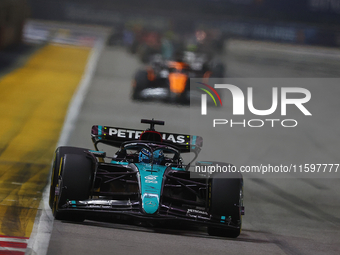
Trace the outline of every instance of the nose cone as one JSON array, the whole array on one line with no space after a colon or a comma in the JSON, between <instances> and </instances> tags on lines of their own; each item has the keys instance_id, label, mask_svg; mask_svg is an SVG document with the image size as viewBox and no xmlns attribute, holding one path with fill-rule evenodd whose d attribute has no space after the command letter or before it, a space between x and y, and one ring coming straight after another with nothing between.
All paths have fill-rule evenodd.
<instances>
[{"instance_id":1,"label":"nose cone","mask_svg":"<svg viewBox=\"0 0 340 255\"><path fill-rule=\"evenodd\" d=\"M155 194L145 193L142 198L142 206L144 211L148 214L152 214L156 212L158 210L159 206L159 198L157 194Z\"/></svg>"},{"instance_id":2,"label":"nose cone","mask_svg":"<svg viewBox=\"0 0 340 255\"><path fill-rule=\"evenodd\" d=\"M166 166L155 165L151 166L151 164L136 163L135 165L137 166L140 174L141 193L142 207L146 214L152 214L156 213L159 207L161 189L162 187L163 176L166 169Z\"/></svg>"}]
</instances>

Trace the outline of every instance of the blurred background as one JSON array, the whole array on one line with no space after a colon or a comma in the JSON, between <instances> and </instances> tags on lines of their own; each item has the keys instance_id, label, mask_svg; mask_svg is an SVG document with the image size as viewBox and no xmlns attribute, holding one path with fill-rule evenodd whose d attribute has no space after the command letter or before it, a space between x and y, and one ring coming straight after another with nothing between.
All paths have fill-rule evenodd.
<instances>
[{"instance_id":1,"label":"blurred background","mask_svg":"<svg viewBox=\"0 0 340 255\"><path fill-rule=\"evenodd\" d=\"M79 39L83 45L91 45L95 39L92 34L82 34L81 38L61 24L74 24L106 27L106 36L105 40L108 46L123 46L130 52L137 55L143 63L149 63L152 54L161 53L164 59L174 59L185 50L208 53L210 59L228 49L227 43L234 40L248 40L276 42L294 45L335 47L340 47L340 2L336 0L220 0L188 0L182 1L130 0L126 1L110 0L100 0L96 1L86 0L2 0L0 4L0 37L1 63L2 69L18 58L18 54L29 53L32 47L24 46L17 48L18 52L4 52L5 49L23 42L37 42L44 43L56 37L66 43ZM59 22L59 25L54 24L50 22ZM39 25L32 21L40 21ZM48 28L41 24L49 24Z\"/></svg>"},{"instance_id":2,"label":"blurred background","mask_svg":"<svg viewBox=\"0 0 340 255\"><path fill-rule=\"evenodd\" d=\"M339 34L340 18L339 20L340 6L339 1L317 0L189 0L182 1L178 0L168 1L143 0L139 1L133 0L124 1L112 0L99 0L94 2L90 0L2 0L0 8L1 12L1 36L0 47L2 48L20 41L25 22L28 18L38 20L69 22L81 24L94 24L112 27L112 31L110 43L115 43L121 39L125 44L129 44L142 34L154 32L153 40L159 39L165 36L169 37L186 33L192 33L196 30L204 30L209 37L253 39L311 45L317 45L338 47L340 43Z\"/></svg>"},{"instance_id":3,"label":"blurred background","mask_svg":"<svg viewBox=\"0 0 340 255\"><path fill-rule=\"evenodd\" d=\"M317 46L336 48L340 46L340 2L336 0L220 0L179 0L169 1L143 0L139 1L135 0L122 1L114 0L100 0L96 1L86 0L2 0L0 4L0 50L0 54L2 70L16 61L20 61L25 53L29 54L37 43L44 43L51 41L66 43L78 43L92 46L98 35L92 29L90 33L85 32L86 28L80 32L70 29L70 24L100 27L107 46L122 46L129 52L136 55L144 64L149 64L155 54L161 54L164 60L175 60L183 56L183 51L206 53L206 58L203 62L214 58L228 51L232 53L235 46L235 40L248 41L263 41L281 43L288 45ZM26 42L15 50L9 46L17 45L22 42ZM222 66L227 71L227 63ZM219 76L228 76L224 72ZM36 44L28 46L32 41ZM190 57L186 56L186 63ZM252 47L250 43L247 48Z\"/></svg>"},{"instance_id":4,"label":"blurred background","mask_svg":"<svg viewBox=\"0 0 340 255\"><path fill-rule=\"evenodd\" d=\"M30 18L37 19L64 21L89 24L97 24L111 26L119 32L127 30L138 32L135 30L154 30L154 32L162 35L167 31L192 33L196 29L203 29L217 33L224 38L231 38L256 39L301 44L331 46L336 47L340 45L339 30L340 21L339 17L340 11L340 5L339 1L317 0L186 0L182 1L178 0L169 1L143 0L139 1L135 0L122 1L114 0L99 0L94 2L90 0L28 0L27 3L30 9ZM14 3L23 1L10 1Z\"/></svg>"}]
</instances>

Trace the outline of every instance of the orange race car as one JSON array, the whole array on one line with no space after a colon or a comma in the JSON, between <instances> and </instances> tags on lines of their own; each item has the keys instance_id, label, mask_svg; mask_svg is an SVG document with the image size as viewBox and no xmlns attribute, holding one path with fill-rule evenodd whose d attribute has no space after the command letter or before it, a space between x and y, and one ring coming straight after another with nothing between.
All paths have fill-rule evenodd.
<instances>
[{"instance_id":1,"label":"orange race car","mask_svg":"<svg viewBox=\"0 0 340 255\"><path fill-rule=\"evenodd\" d=\"M200 78L204 79L215 78L224 78L225 70L223 63L216 61L207 61L204 54L200 54L192 52L184 52L183 57L174 61L163 61L160 55L155 55L149 65L144 69L137 72L132 83L132 100L145 100L156 99L167 102L181 103L185 104L190 103L190 78Z\"/></svg>"}]
</instances>

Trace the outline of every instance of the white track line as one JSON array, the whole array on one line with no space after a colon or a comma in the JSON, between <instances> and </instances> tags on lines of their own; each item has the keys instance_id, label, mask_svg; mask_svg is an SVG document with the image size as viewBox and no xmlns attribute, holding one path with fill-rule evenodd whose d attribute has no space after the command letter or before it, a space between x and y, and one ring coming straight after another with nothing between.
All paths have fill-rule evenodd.
<instances>
[{"instance_id":1,"label":"white track line","mask_svg":"<svg viewBox=\"0 0 340 255\"><path fill-rule=\"evenodd\" d=\"M19 248L5 247L0 247L0 251L3 250L5 251L22 252L22 253L25 252L26 249L24 248ZM1 255L1 251L0 253Z\"/></svg>"},{"instance_id":2,"label":"white track line","mask_svg":"<svg viewBox=\"0 0 340 255\"><path fill-rule=\"evenodd\" d=\"M19 238L11 237L0 237L0 241L7 242L12 242L23 243L27 243L28 241L28 239ZM0 247L1 249L1 245Z\"/></svg>"},{"instance_id":3,"label":"white track line","mask_svg":"<svg viewBox=\"0 0 340 255\"><path fill-rule=\"evenodd\" d=\"M99 38L91 51L88 62L85 69L84 74L76 92L71 100L61 134L58 143L58 147L66 144L71 133L74 129L80 110L89 88L101 53L104 47L105 42L105 38ZM25 255L46 255L48 248L54 220L51 209L49 207L49 194L50 180L44 190L42 199L40 203L39 207L31 235L28 241L27 249Z\"/></svg>"}]
</instances>

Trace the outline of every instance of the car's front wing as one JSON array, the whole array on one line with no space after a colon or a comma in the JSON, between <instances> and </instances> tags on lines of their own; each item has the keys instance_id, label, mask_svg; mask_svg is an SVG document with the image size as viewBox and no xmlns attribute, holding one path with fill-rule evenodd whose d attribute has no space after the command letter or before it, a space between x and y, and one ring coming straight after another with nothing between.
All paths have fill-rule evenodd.
<instances>
[{"instance_id":1,"label":"car's front wing","mask_svg":"<svg viewBox=\"0 0 340 255\"><path fill-rule=\"evenodd\" d=\"M177 208L161 204L157 213L151 214L147 214L142 211L139 201L119 200L90 200L78 201L70 200L58 210L77 213L83 213L90 216L93 215L119 216L120 215L148 221L178 221L176 222L184 221L191 224L210 226L215 226L220 228L233 229L238 229L241 227L236 225L229 219L213 219L210 214L202 210Z\"/></svg>"}]
</instances>

